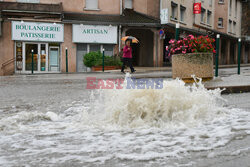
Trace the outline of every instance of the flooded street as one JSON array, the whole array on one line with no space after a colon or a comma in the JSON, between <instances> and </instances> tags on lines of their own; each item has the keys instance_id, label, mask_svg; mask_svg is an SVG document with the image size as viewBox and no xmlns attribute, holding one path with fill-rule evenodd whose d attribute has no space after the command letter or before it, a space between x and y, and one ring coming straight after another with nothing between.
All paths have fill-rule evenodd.
<instances>
[{"instance_id":1,"label":"flooded street","mask_svg":"<svg viewBox=\"0 0 250 167\"><path fill-rule=\"evenodd\" d=\"M74 78L68 78L65 74L59 75L13 76L0 78L0 166L10 167L15 166L66 166L82 166L86 167L105 166L129 166L133 167L146 166L150 167L169 166L177 167L186 166L249 166L250 152L250 93L225 95L221 96L219 90L209 91L202 88L186 87L180 81L166 81L162 90L112 90L100 91L86 90L86 79L84 75L79 75Z\"/></svg>"}]
</instances>

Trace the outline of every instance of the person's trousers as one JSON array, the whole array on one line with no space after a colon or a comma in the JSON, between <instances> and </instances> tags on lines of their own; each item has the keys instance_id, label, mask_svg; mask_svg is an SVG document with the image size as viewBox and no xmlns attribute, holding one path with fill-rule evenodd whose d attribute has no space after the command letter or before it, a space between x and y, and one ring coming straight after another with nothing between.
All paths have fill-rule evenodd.
<instances>
[{"instance_id":1,"label":"person's trousers","mask_svg":"<svg viewBox=\"0 0 250 167\"><path fill-rule=\"evenodd\" d=\"M132 58L123 58L123 63L121 71L124 72L125 67L126 65L130 67L131 72L134 72L135 71L132 64Z\"/></svg>"}]
</instances>

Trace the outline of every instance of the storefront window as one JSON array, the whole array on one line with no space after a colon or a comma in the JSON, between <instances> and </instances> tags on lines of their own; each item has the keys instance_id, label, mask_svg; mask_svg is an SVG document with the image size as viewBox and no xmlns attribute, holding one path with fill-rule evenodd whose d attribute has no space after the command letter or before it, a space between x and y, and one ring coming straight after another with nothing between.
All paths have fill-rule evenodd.
<instances>
[{"instance_id":1,"label":"storefront window","mask_svg":"<svg viewBox=\"0 0 250 167\"><path fill-rule=\"evenodd\" d=\"M93 44L89 45L89 52L95 52L100 51L100 49L101 45L97 44Z\"/></svg>"},{"instance_id":2,"label":"storefront window","mask_svg":"<svg viewBox=\"0 0 250 167\"><path fill-rule=\"evenodd\" d=\"M109 45L105 44L107 45L103 45L103 47L105 50L105 55L109 56L113 56L114 55L113 52L114 45Z\"/></svg>"},{"instance_id":3,"label":"storefront window","mask_svg":"<svg viewBox=\"0 0 250 167\"><path fill-rule=\"evenodd\" d=\"M22 42L17 42L16 45L16 69L17 71L21 71L23 68L23 57L22 50L23 52L22 47Z\"/></svg>"},{"instance_id":4,"label":"storefront window","mask_svg":"<svg viewBox=\"0 0 250 167\"><path fill-rule=\"evenodd\" d=\"M40 55L41 61L40 59L41 64L40 67L41 69L39 70L44 71L46 70L46 59L47 55L46 50L46 45L45 44L41 44L41 51Z\"/></svg>"},{"instance_id":5,"label":"storefront window","mask_svg":"<svg viewBox=\"0 0 250 167\"><path fill-rule=\"evenodd\" d=\"M31 71L32 69L32 50L33 52L33 60L34 66L33 64L34 69L32 70L37 71L38 67L37 69L38 65L38 44L34 44L28 43L25 46L26 49L25 54L25 63L26 69L27 71Z\"/></svg>"}]
</instances>

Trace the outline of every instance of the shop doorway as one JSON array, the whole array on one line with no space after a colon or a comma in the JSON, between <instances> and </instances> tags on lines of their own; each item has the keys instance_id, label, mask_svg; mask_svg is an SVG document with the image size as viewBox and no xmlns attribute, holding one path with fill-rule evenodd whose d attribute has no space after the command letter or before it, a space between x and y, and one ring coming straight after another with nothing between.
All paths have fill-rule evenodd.
<instances>
[{"instance_id":1,"label":"shop doorway","mask_svg":"<svg viewBox=\"0 0 250 167\"><path fill-rule=\"evenodd\" d=\"M53 46L54 47L49 47L49 71L58 72L59 70L59 58L60 52L59 47Z\"/></svg>"},{"instance_id":2,"label":"shop doorway","mask_svg":"<svg viewBox=\"0 0 250 167\"><path fill-rule=\"evenodd\" d=\"M60 48L59 44L38 43L26 42L16 42L16 58L18 61L16 66L16 72L29 73L31 72L32 68L32 50L33 52L33 69L35 73L59 72L60 70Z\"/></svg>"},{"instance_id":3,"label":"shop doorway","mask_svg":"<svg viewBox=\"0 0 250 167\"><path fill-rule=\"evenodd\" d=\"M132 44L133 54L133 61L135 66L153 67L154 65L153 56L154 38L154 34L151 30L147 29L130 29L126 32L126 36L133 36L137 38L140 42L137 44Z\"/></svg>"},{"instance_id":4,"label":"shop doorway","mask_svg":"<svg viewBox=\"0 0 250 167\"><path fill-rule=\"evenodd\" d=\"M25 44L25 70L27 71L31 71L32 69L32 51L33 53L33 65L34 63L33 68L34 66L33 70L36 71L38 70L38 44L26 43Z\"/></svg>"}]
</instances>

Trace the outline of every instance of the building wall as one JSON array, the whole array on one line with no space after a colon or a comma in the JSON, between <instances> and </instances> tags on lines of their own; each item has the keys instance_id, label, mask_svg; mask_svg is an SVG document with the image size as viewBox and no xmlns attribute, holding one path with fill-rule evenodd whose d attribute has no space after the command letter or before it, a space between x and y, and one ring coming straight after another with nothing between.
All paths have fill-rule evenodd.
<instances>
[{"instance_id":1,"label":"building wall","mask_svg":"<svg viewBox=\"0 0 250 167\"><path fill-rule=\"evenodd\" d=\"M61 72L66 72L66 47L68 50L68 72L76 72L76 49L77 51L76 44L74 43L72 43L72 24L64 24L64 43L62 43L62 48L61 65Z\"/></svg>"},{"instance_id":2,"label":"building wall","mask_svg":"<svg viewBox=\"0 0 250 167\"><path fill-rule=\"evenodd\" d=\"M229 34L235 37L240 37L241 35L241 18L242 4L240 0L232 0L228 0L228 17L227 24L228 22L227 30L228 34ZM233 29L232 31L233 27L233 23L231 27L231 32L230 29L229 20L231 20L231 21L236 23L236 27L235 32ZM232 6L231 4L230 6L230 1L232 2ZM236 3L237 5L237 12L236 9ZM229 7L231 6L231 8Z\"/></svg>"},{"instance_id":3,"label":"building wall","mask_svg":"<svg viewBox=\"0 0 250 167\"><path fill-rule=\"evenodd\" d=\"M1 65L9 60L13 59L15 54L14 51L14 41L11 40L11 22L9 21L4 21L2 27L3 34L2 35L0 38L0 76L4 74L10 74L14 72L14 61L6 66L3 70Z\"/></svg>"},{"instance_id":4,"label":"building wall","mask_svg":"<svg viewBox=\"0 0 250 167\"><path fill-rule=\"evenodd\" d=\"M215 11L214 22L214 29L219 31L223 33L227 33L228 17L228 1L224 1L224 3L219 3L219 0L215 0L215 9L216 13ZM219 18L223 18L223 29L222 27L218 27L218 20Z\"/></svg>"}]
</instances>

